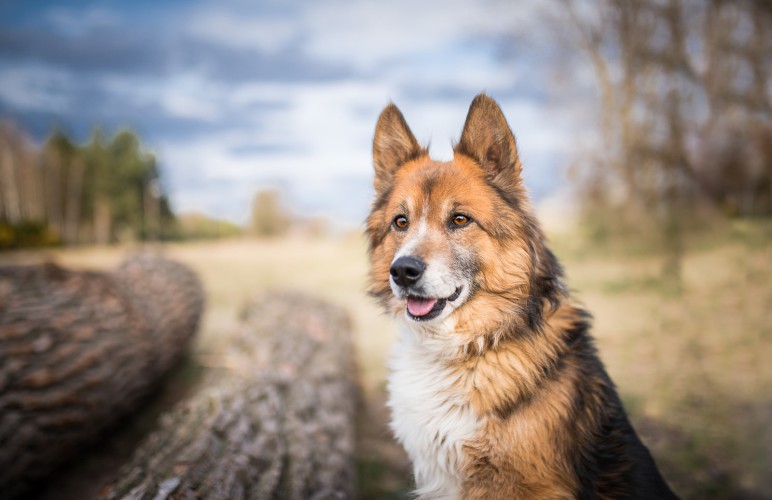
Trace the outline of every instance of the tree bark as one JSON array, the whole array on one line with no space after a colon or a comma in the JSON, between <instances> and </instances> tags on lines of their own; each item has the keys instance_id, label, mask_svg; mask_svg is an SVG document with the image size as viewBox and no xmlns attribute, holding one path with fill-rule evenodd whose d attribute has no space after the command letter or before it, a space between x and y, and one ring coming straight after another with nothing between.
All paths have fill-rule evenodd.
<instances>
[{"instance_id":1,"label":"tree bark","mask_svg":"<svg viewBox=\"0 0 772 500\"><path fill-rule=\"evenodd\" d=\"M162 418L160 427L138 449L117 483L103 490L108 499L279 498L297 499L318 498L353 498L355 494L355 413L358 395L348 317L341 310L299 295L275 294L262 297L247 307L241 329L232 347L216 364L222 368L212 371L202 390L183 405Z\"/></svg>"},{"instance_id":2,"label":"tree bark","mask_svg":"<svg viewBox=\"0 0 772 500\"><path fill-rule=\"evenodd\" d=\"M79 240L81 215L82 194L85 171L84 159L76 156L70 163L69 167L65 206L64 225L63 241L70 246L78 244Z\"/></svg>"},{"instance_id":3,"label":"tree bark","mask_svg":"<svg viewBox=\"0 0 772 500\"><path fill-rule=\"evenodd\" d=\"M111 221L112 215L109 200L106 195L102 193L98 193L95 197L94 218L94 242L98 245L106 245L111 243L112 235Z\"/></svg>"},{"instance_id":4,"label":"tree bark","mask_svg":"<svg viewBox=\"0 0 772 500\"><path fill-rule=\"evenodd\" d=\"M22 494L119 419L135 409L186 350L198 324L203 305L203 293L197 277L185 266L156 257L141 256L131 258L113 273L70 271L54 265L0 267L0 490L2 498L11 498Z\"/></svg>"},{"instance_id":5,"label":"tree bark","mask_svg":"<svg viewBox=\"0 0 772 500\"><path fill-rule=\"evenodd\" d=\"M3 202L3 206L0 212L10 223L18 223L22 217L21 210L21 203L17 181L17 170L13 150L13 146L8 139L3 140L0 136L0 182L0 192L0 198Z\"/></svg>"}]
</instances>

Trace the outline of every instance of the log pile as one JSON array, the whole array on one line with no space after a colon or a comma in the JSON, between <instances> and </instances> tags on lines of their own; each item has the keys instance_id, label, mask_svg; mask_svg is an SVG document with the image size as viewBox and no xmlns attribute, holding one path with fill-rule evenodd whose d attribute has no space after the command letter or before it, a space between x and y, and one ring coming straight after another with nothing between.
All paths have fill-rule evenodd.
<instances>
[{"instance_id":1,"label":"log pile","mask_svg":"<svg viewBox=\"0 0 772 500\"><path fill-rule=\"evenodd\" d=\"M284 293L263 296L247 307L241 329L230 351L219 360L220 369L213 369L203 389L184 404L162 418L159 429L144 441L122 473L120 481L104 490L108 499L279 498L297 499L316 498L352 498L355 494L355 415L357 396L349 320L341 310L304 296Z\"/></svg>"},{"instance_id":2,"label":"log pile","mask_svg":"<svg viewBox=\"0 0 772 500\"><path fill-rule=\"evenodd\" d=\"M203 291L195 274L183 265L154 256L138 256L130 259L112 273L67 270L53 264L0 267L0 491L4 499L20 495L70 457L74 456L106 429L137 408L163 376L186 351L196 330L203 308Z\"/></svg>"}]
</instances>

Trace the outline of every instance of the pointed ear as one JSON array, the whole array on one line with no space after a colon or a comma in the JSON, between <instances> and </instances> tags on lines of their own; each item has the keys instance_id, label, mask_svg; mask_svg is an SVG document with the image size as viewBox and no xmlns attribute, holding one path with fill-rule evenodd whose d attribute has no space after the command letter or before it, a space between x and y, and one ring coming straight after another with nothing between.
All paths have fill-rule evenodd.
<instances>
[{"instance_id":1,"label":"pointed ear","mask_svg":"<svg viewBox=\"0 0 772 500\"><path fill-rule=\"evenodd\" d=\"M395 173L400 166L427 153L425 149L420 147L418 143L407 124L402 114L394 104L390 103L382 112L377 123L373 144L373 156L375 172L374 188L379 196L390 187Z\"/></svg>"},{"instance_id":2,"label":"pointed ear","mask_svg":"<svg viewBox=\"0 0 772 500\"><path fill-rule=\"evenodd\" d=\"M472 158L485 170L486 174L491 181L512 185L516 184L520 177L521 165L517 151L515 139L498 104L491 98L485 94L479 94L473 101L470 107L459 143L454 147L454 153L463 154Z\"/></svg>"}]
</instances>

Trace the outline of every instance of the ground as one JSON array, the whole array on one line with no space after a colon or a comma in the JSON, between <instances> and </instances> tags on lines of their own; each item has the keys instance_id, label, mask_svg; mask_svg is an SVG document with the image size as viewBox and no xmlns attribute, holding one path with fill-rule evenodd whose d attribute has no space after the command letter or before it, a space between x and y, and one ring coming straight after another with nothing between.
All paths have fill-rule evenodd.
<instances>
[{"instance_id":1,"label":"ground","mask_svg":"<svg viewBox=\"0 0 772 500\"><path fill-rule=\"evenodd\" d=\"M688 239L682 263L680 283L662 275L664 257L656 248L595 241L577 233L550 233L553 249L566 268L569 286L594 316L594 335L601 355L626 404L632 420L674 490L685 498L772 498L772 397L772 255L770 248L772 226L767 222L735 222L710 235ZM236 327L240 308L258 289L302 289L346 308L352 316L364 397L364 410L360 423L360 491L363 498L404 498L411 487L409 465L403 452L390 438L385 400L386 355L394 338L394 327L366 294L366 246L359 233L343 237L323 239L237 240L165 245L159 249L168 256L187 264L199 273L207 292L207 308L192 360L195 370L217 362L217 354ZM0 264L51 260L77 268L111 268L135 248L92 248L0 254Z\"/></svg>"}]
</instances>

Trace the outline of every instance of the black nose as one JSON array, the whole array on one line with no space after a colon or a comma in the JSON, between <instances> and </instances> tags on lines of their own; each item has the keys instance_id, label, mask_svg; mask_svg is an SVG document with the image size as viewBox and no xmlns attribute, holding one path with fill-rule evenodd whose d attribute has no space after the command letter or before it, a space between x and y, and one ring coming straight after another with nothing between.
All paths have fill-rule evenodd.
<instances>
[{"instance_id":1,"label":"black nose","mask_svg":"<svg viewBox=\"0 0 772 500\"><path fill-rule=\"evenodd\" d=\"M414 257L404 256L397 259L392 265L390 269L390 273L397 285L405 287L415 284L421 277L425 269L425 264L420 260Z\"/></svg>"}]
</instances>

